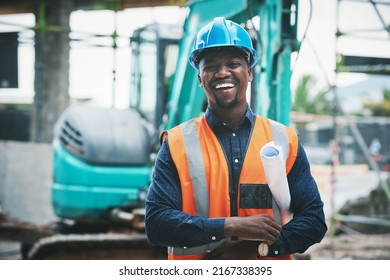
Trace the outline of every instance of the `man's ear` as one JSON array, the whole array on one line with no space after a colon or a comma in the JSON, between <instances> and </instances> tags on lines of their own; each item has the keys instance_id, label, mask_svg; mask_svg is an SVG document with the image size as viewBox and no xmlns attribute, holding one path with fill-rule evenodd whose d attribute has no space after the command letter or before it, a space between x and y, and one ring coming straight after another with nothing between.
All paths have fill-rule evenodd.
<instances>
[{"instance_id":1,"label":"man's ear","mask_svg":"<svg viewBox=\"0 0 390 280\"><path fill-rule=\"evenodd\" d=\"M200 87L203 87L203 84L199 73L198 72L197 76L199 83Z\"/></svg>"},{"instance_id":2,"label":"man's ear","mask_svg":"<svg viewBox=\"0 0 390 280\"><path fill-rule=\"evenodd\" d=\"M249 77L248 75L248 81L251 82L253 78L252 72L252 68L249 68L248 73Z\"/></svg>"}]
</instances>

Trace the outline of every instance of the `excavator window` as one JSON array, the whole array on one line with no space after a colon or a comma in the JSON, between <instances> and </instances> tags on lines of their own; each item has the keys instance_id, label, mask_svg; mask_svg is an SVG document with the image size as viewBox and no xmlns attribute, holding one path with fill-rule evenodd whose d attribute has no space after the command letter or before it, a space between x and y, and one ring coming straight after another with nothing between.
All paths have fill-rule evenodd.
<instances>
[{"instance_id":1,"label":"excavator window","mask_svg":"<svg viewBox=\"0 0 390 280\"><path fill-rule=\"evenodd\" d=\"M149 28L139 30L132 38L131 45L132 51L131 70L131 81L130 106L136 108L156 129L161 124L169 93L170 88L176 68L176 64L179 50L178 45L178 38L165 37L161 31L162 26L150 26Z\"/></svg>"}]
</instances>

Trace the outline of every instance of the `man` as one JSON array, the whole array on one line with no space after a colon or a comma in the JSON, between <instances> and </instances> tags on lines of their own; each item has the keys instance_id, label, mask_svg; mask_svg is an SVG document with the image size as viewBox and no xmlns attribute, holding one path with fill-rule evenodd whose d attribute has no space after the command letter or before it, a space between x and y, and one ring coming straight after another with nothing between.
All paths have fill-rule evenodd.
<instances>
[{"instance_id":1,"label":"man","mask_svg":"<svg viewBox=\"0 0 390 280\"><path fill-rule=\"evenodd\" d=\"M257 52L253 48L249 34L239 25L223 18L217 18L199 31L189 60L192 66L198 70L198 79L207 96L208 106L204 116L186 122L166 132L156 160L152 181L146 198L146 232L151 244L168 246L168 259L250 259L263 258L291 259L291 254L304 252L312 245L321 241L327 229L324 217L323 206L316 184L310 173L310 167L303 148L298 142L298 137L295 131L271 120L255 115L248 106L246 95L248 84L252 79L252 68L257 62ZM280 213L269 189L259 154L261 147L272 141L280 141L286 148L286 169L291 199L290 210L294 217L287 223L287 217L282 215L282 221L277 219Z\"/></svg>"}]
</instances>

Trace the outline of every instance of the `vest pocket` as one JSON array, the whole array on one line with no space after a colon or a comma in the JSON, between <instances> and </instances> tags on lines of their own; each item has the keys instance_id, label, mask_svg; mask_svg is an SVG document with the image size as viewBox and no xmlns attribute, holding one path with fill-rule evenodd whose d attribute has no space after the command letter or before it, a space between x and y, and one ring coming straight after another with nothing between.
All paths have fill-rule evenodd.
<instances>
[{"instance_id":1,"label":"vest pocket","mask_svg":"<svg viewBox=\"0 0 390 280\"><path fill-rule=\"evenodd\" d=\"M246 209L250 208L259 209L272 209L272 195L268 186L268 184L240 184L240 208L244 208Z\"/></svg>"}]
</instances>

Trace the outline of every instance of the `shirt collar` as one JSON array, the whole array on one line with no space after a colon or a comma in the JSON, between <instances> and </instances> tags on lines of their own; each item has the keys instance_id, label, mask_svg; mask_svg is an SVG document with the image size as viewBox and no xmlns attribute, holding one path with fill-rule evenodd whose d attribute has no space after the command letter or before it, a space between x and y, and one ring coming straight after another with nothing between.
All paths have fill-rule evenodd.
<instances>
[{"instance_id":1,"label":"shirt collar","mask_svg":"<svg viewBox=\"0 0 390 280\"><path fill-rule=\"evenodd\" d=\"M209 126L213 129L218 125L223 123L219 116L208 107L205 113L205 118ZM240 126L247 120L249 121L252 126L255 122L256 116L253 112L249 106L248 105L245 113L239 125Z\"/></svg>"}]
</instances>

